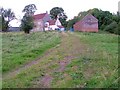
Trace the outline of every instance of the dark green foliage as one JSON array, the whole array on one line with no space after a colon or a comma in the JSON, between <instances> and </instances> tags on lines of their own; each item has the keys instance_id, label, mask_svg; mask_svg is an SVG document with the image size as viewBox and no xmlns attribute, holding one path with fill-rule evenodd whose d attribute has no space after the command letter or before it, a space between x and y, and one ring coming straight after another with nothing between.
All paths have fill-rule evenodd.
<instances>
[{"instance_id":1,"label":"dark green foliage","mask_svg":"<svg viewBox=\"0 0 120 90\"><path fill-rule=\"evenodd\" d=\"M61 23L64 27L67 27L67 23L66 18L59 18L59 19Z\"/></svg>"},{"instance_id":2,"label":"dark green foliage","mask_svg":"<svg viewBox=\"0 0 120 90\"><path fill-rule=\"evenodd\" d=\"M25 13L22 20L21 19L22 24L21 22L21 28L25 33L29 34L30 30L33 29L34 25L32 14L33 16L34 14L37 9L35 5L36 4L30 4L26 6L25 7L22 12L26 12Z\"/></svg>"},{"instance_id":3,"label":"dark green foliage","mask_svg":"<svg viewBox=\"0 0 120 90\"><path fill-rule=\"evenodd\" d=\"M8 9L0 8L0 12L1 16L0 15L1 21L2 25L1 23L2 27L1 25L2 29L2 31L7 31L9 27L9 22L13 20L14 18L15 20L15 15L13 11L10 9Z\"/></svg>"},{"instance_id":4,"label":"dark green foliage","mask_svg":"<svg viewBox=\"0 0 120 90\"><path fill-rule=\"evenodd\" d=\"M34 25L33 18L32 16L25 16L27 15L23 16L22 23L21 24L21 28L25 33L29 33L32 28L33 30Z\"/></svg>"},{"instance_id":5,"label":"dark green foliage","mask_svg":"<svg viewBox=\"0 0 120 90\"><path fill-rule=\"evenodd\" d=\"M120 36L120 21L118 24L118 33Z\"/></svg>"},{"instance_id":6,"label":"dark green foliage","mask_svg":"<svg viewBox=\"0 0 120 90\"><path fill-rule=\"evenodd\" d=\"M67 18L66 14L64 12L63 8L59 7L55 7L50 10L50 14L52 19L57 19L58 17L61 23L64 27L67 27L67 21L66 23Z\"/></svg>"},{"instance_id":7,"label":"dark green foliage","mask_svg":"<svg viewBox=\"0 0 120 90\"><path fill-rule=\"evenodd\" d=\"M2 31L7 32L7 31L9 27L9 24L8 26L9 22L7 21L5 21L4 17L0 17L2 18Z\"/></svg>"},{"instance_id":8,"label":"dark green foliage","mask_svg":"<svg viewBox=\"0 0 120 90\"><path fill-rule=\"evenodd\" d=\"M110 24L106 26L104 30L110 32L110 33L114 33L116 31L114 31L117 27L117 22L113 21L115 22L113 22Z\"/></svg>"},{"instance_id":9,"label":"dark green foliage","mask_svg":"<svg viewBox=\"0 0 120 90\"><path fill-rule=\"evenodd\" d=\"M80 12L78 15L78 17L82 18L81 19L89 13L87 11L83 11L84 12Z\"/></svg>"},{"instance_id":10,"label":"dark green foliage","mask_svg":"<svg viewBox=\"0 0 120 90\"><path fill-rule=\"evenodd\" d=\"M25 7L22 12L24 12L29 15L33 15L37 9L35 4L30 4L26 6Z\"/></svg>"},{"instance_id":11,"label":"dark green foliage","mask_svg":"<svg viewBox=\"0 0 120 90\"><path fill-rule=\"evenodd\" d=\"M2 31L7 31L7 29L6 25L7 27L6 22L3 16L0 17L1 18L0 25L1 25L0 28Z\"/></svg>"},{"instance_id":12,"label":"dark green foliage","mask_svg":"<svg viewBox=\"0 0 120 90\"><path fill-rule=\"evenodd\" d=\"M92 8L94 9L89 9L88 11L84 11L79 13L77 17L76 15L76 18L72 18L74 19L68 21L68 27L73 27L74 24L79 20L80 20L89 13L90 13L98 19L98 24L99 30L103 30L111 33L118 34L119 34L118 30L119 30L118 26L119 27L118 23L120 22L120 14L119 13L115 14L113 14L108 11L103 11L96 8Z\"/></svg>"},{"instance_id":13,"label":"dark green foliage","mask_svg":"<svg viewBox=\"0 0 120 90\"><path fill-rule=\"evenodd\" d=\"M108 32L120 35L120 21L117 25L117 22L113 21L115 22L113 22L105 27L104 31L108 31Z\"/></svg>"},{"instance_id":14,"label":"dark green foliage","mask_svg":"<svg viewBox=\"0 0 120 90\"><path fill-rule=\"evenodd\" d=\"M50 14L52 19L57 19L58 14L60 17L64 15L61 14L64 14L64 10L60 7L55 7L50 10Z\"/></svg>"},{"instance_id":15,"label":"dark green foliage","mask_svg":"<svg viewBox=\"0 0 120 90\"><path fill-rule=\"evenodd\" d=\"M78 16L74 17L74 19L69 20L67 25L67 29L70 29L72 26L73 28L73 26L76 22L80 20L80 17L76 17Z\"/></svg>"}]
</instances>

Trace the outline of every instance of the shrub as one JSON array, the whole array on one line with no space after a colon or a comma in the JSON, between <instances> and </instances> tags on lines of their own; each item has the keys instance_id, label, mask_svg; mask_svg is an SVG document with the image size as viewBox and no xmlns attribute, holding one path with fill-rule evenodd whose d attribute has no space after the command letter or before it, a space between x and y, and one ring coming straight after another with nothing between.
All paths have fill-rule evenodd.
<instances>
[{"instance_id":1,"label":"shrub","mask_svg":"<svg viewBox=\"0 0 120 90\"><path fill-rule=\"evenodd\" d=\"M118 35L120 35L120 21L118 24Z\"/></svg>"},{"instance_id":2,"label":"shrub","mask_svg":"<svg viewBox=\"0 0 120 90\"><path fill-rule=\"evenodd\" d=\"M115 22L113 22L105 27L104 31L109 31L107 32L118 34L118 26L117 22L113 21Z\"/></svg>"}]
</instances>

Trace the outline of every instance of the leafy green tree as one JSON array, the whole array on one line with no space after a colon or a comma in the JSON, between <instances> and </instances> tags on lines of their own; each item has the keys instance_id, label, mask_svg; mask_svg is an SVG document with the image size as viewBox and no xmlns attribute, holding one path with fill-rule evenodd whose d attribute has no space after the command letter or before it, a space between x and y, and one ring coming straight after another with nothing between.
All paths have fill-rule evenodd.
<instances>
[{"instance_id":1,"label":"leafy green tree","mask_svg":"<svg viewBox=\"0 0 120 90\"><path fill-rule=\"evenodd\" d=\"M115 22L113 22L110 24L106 26L104 30L110 32L110 33L114 33L117 34L118 32L118 26L117 22L113 21Z\"/></svg>"},{"instance_id":2,"label":"leafy green tree","mask_svg":"<svg viewBox=\"0 0 120 90\"><path fill-rule=\"evenodd\" d=\"M118 35L120 35L120 22L119 20L118 27Z\"/></svg>"},{"instance_id":3,"label":"leafy green tree","mask_svg":"<svg viewBox=\"0 0 120 90\"><path fill-rule=\"evenodd\" d=\"M8 30L8 26L7 23L8 25L7 20L6 22L3 16L1 18L2 22L1 26L2 24L2 31L7 31Z\"/></svg>"},{"instance_id":4,"label":"leafy green tree","mask_svg":"<svg viewBox=\"0 0 120 90\"><path fill-rule=\"evenodd\" d=\"M32 16L30 15L34 15L34 14L37 9L35 4L28 4L30 5L26 5L23 10L22 12L24 12L26 14Z\"/></svg>"},{"instance_id":5,"label":"leafy green tree","mask_svg":"<svg viewBox=\"0 0 120 90\"><path fill-rule=\"evenodd\" d=\"M34 25L33 16L35 12L37 9L35 5L36 4L30 4L26 6L25 7L22 12L24 12L25 13L22 20L21 21L21 28L25 33L29 34L31 29L33 29Z\"/></svg>"},{"instance_id":6,"label":"leafy green tree","mask_svg":"<svg viewBox=\"0 0 120 90\"><path fill-rule=\"evenodd\" d=\"M118 24L120 20L120 15L118 14L114 14L112 18L112 20L117 22Z\"/></svg>"},{"instance_id":7,"label":"leafy green tree","mask_svg":"<svg viewBox=\"0 0 120 90\"><path fill-rule=\"evenodd\" d=\"M15 19L15 15L13 11L10 9L8 9L0 8L0 12L1 16L0 16L2 20L2 31L7 31L8 30L10 21L13 21L11 20Z\"/></svg>"},{"instance_id":8,"label":"leafy green tree","mask_svg":"<svg viewBox=\"0 0 120 90\"><path fill-rule=\"evenodd\" d=\"M67 25L67 29L71 29L69 28L73 27L74 24L80 20L80 17L78 16L74 17L73 19L69 20Z\"/></svg>"},{"instance_id":9,"label":"leafy green tree","mask_svg":"<svg viewBox=\"0 0 120 90\"><path fill-rule=\"evenodd\" d=\"M86 11L82 11L84 12L80 12L78 15L79 18L81 19L89 13Z\"/></svg>"},{"instance_id":10,"label":"leafy green tree","mask_svg":"<svg viewBox=\"0 0 120 90\"><path fill-rule=\"evenodd\" d=\"M33 18L32 16L25 16L27 15L23 16L23 19L21 21L21 29L24 30L25 33L29 34L31 29L33 29L34 25Z\"/></svg>"},{"instance_id":11,"label":"leafy green tree","mask_svg":"<svg viewBox=\"0 0 120 90\"><path fill-rule=\"evenodd\" d=\"M67 20L66 22L67 18L67 17L65 13L64 12L63 8L59 7L55 7L50 10L50 14L52 19L57 19L58 17L60 21L63 26L66 27L67 25Z\"/></svg>"}]
</instances>

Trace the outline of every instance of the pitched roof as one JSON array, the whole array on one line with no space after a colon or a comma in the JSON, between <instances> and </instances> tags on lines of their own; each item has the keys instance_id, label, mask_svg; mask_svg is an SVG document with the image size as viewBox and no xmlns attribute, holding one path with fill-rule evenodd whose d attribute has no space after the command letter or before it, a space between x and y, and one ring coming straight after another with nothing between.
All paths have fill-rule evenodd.
<instances>
[{"instance_id":1,"label":"pitched roof","mask_svg":"<svg viewBox=\"0 0 120 90\"><path fill-rule=\"evenodd\" d=\"M56 20L49 20L48 23L49 21L49 25L55 25Z\"/></svg>"},{"instance_id":2,"label":"pitched roof","mask_svg":"<svg viewBox=\"0 0 120 90\"><path fill-rule=\"evenodd\" d=\"M81 19L83 20L87 18L92 18L97 21L99 20L93 16L93 15L89 13L83 18Z\"/></svg>"},{"instance_id":3,"label":"pitched roof","mask_svg":"<svg viewBox=\"0 0 120 90\"><path fill-rule=\"evenodd\" d=\"M49 21L49 25L55 25L56 21L57 20L49 20L48 23ZM65 28L61 25L57 25L57 27L61 28Z\"/></svg>"},{"instance_id":4,"label":"pitched roof","mask_svg":"<svg viewBox=\"0 0 120 90\"><path fill-rule=\"evenodd\" d=\"M44 16L48 13L41 13L43 14L38 14L33 16L33 17L35 20L44 18Z\"/></svg>"},{"instance_id":5,"label":"pitched roof","mask_svg":"<svg viewBox=\"0 0 120 90\"><path fill-rule=\"evenodd\" d=\"M96 21L94 22L98 22L98 19L91 14L89 13L80 20L74 24L74 25L79 23L83 21L87 18L92 18Z\"/></svg>"}]
</instances>

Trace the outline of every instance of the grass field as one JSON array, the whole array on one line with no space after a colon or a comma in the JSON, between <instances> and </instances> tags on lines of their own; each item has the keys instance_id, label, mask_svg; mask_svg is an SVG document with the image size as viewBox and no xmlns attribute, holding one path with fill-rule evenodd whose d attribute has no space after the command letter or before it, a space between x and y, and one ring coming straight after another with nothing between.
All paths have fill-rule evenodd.
<instances>
[{"instance_id":1,"label":"grass field","mask_svg":"<svg viewBox=\"0 0 120 90\"><path fill-rule=\"evenodd\" d=\"M31 87L38 88L46 87L51 88L49 87L56 88L80 88L78 87L87 88L117 88L118 86L118 79L119 81L118 72L118 37L117 35L109 34L89 33L85 33L79 32L71 33L65 32L67 33L59 33L53 32L45 33L42 32L38 33L34 33L30 35L24 35L23 33L15 34L9 33L11 34L5 34L3 37L3 53L6 53L5 54L2 61L3 61L3 69L4 73L11 71L9 70L14 70L15 67L19 67L25 63L31 60L33 60L37 57L43 55L43 57L38 60L36 64L31 65L29 68L25 68L18 73L14 73L10 76L8 73L8 77L4 77L3 82L3 88L9 87L10 88L27 88ZM48 54L43 53L46 49ZM42 52L40 47L43 47ZM51 48L50 50L47 50L49 48ZM39 37L40 39L37 38ZM14 61L9 61L12 60ZM7 67L9 66L10 68Z\"/></svg>"},{"instance_id":2,"label":"grass field","mask_svg":"<svg viewBox=\"0 0 120 90\"><path fill-rule=\"evenodd\" d=\"M3 71L3 75L6 72L16 68L26 63L31 61L32 60L33 60L37 57L41 55L47 50L52 47L53 47L57 44L60 43L60 39L58 35L51 32L43 33L45 32L32 33L29 35L25 34L22 32L20 33L3 33L2 36L2 59Z\"/></svg>"},{"instance_id":3,"label":"grass field","mask_svg":"<svg viewBox=\"0 0 120 90\"><path fill-rule=\"evenodd\" d=\"M65 82L62 78L61 81L62 84L55 84L55 81L56 83L58 76L56 79L53 84L54 87L78 87L95 88L95 87L98 88L102 87L107 88L114 87L118 87L118 79L119 81L118 74L118 36L109 34L105 34L89 33L75 33L75 35L79 37L81 42L87 45L88 46L84 53L82 53L78 59L73 59L73 61L67 66L65 71L62 73L58 73L63 75L67 72L68 75L72 77L72 78L73 79L69 78L71 80L65 80ZM73 69L70 68L73 67Z\"/></svg>"}]
</instances>

